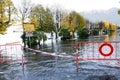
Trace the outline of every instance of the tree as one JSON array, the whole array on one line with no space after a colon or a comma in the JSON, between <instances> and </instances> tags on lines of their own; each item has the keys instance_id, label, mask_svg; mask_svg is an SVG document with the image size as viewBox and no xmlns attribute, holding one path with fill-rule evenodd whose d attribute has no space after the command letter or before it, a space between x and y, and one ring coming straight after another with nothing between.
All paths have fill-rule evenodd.
<instances>
[{"instance_id":1,"label":"tree","mask_svg":"<svg viewBox=\"0 0 120 80\"><path fill-rule=\"evenodd\" d=\"M35 5L37 6L33 6L29 15L30 24L31 23L33 23L35 27L35 31L33 32L33 36L31 37L31 44L29 41L28 39L28 47L30 43L32 46L33 45L37 45L38 44L39 46L42 39L44 44L44 41L48 40L47 39L47 35L46 37L45 32L51 33L50 32L54 31L54 23L53 16L51 12L48 8L45 8L40 5ZM25 33L22 35L23 41L25 41L25 38L24 40L25 36L24 38Z\"/></svg>"},{"instance_id":2,"label":"tree","mask_svg":"<svg viewBox=\"0 0 120 80\"><path fill-rule=\"evenodd\" d=\"M103 21L99 22L98 26L99 24L100 35L102 35L103 31L102 31L104 27L104 23L102 22Z\"/></svg>"},{"instance_id":3,"label":"tree","mask_svg":"<svg viewBox=\"0 0 120 80\"><path fill-rule=\"evenodd\" d=\"M45 13L44 17L45 16L43 23L46 24L39 29L43 30L44 32L48 32L49 33L55 30L54 20L53 15L49 8L46 8L45 11L44 15Z\"/></svg>"},{"instance_id":4,"label":"tree","mask_svg":"<svg viewBox=\"0 0 120 80\"><path fill-rule=\"evenodd\" d=\"M79 30L77 29L82 29L86 24L86 20L78 13L74 11L70 12L67 16L65 14L65 18L64 16L61 23L62 23L62 27L63 26L70 31L72 31L74 36L74 32L76 32Z\"/></svg>"},{"instance_id":5,"label":"tree","mask_svg":"<svg viewBox=\"0 0 120 80\"><path fill-rule=\"evenodd\" d=\"M112 31L115 31L117 29L117 25L111 23L107 21L103 20L104 21L99 22L99 28L102 35L103 32L107 34Z\"/></svg>"},{"instance_id":6,"label":"tree","mask_svg":"<svg viewBox=\"0 0 120 80\"><path fill-rule=\"evenodd\" d=\"M33 7L29 17L30 17L30 21L35 24L36 31L37 30L47 32L49 33L55 30L54 22L53 17L53 15L51 11L47 8L42 7L41 5L36 5L38 6Z\"/></svg>"},{"instance_id":7,"label":"tree","mask_svg":"<svg viewBox=\"0 0 120 80\"><path fill-rule=\"evenodd\" d=\"M12 21L11 16L15 9L15 8L11 0L0 0L0 33L1 33L7 30L6 29L9 25L10 27L10 25Z\"/></svg>"},{"instance_id":8,"label":"tree","mask_svg":"<svg viewBox=\"0 0 120 80\"><path fill-rule=\"evenodd\" d=\"M60 30L61 26L61 20L64 14L64 13L60 8L56 8L53 13L54 13L54 18L55 16L54 20L55 24L55 30L54 31L56 35L56 40L58 38L58 34Z\"/></svg>"},{"instance_id":9,"label":"tree","mask_svg":"<svg viewBox=\"0 0 120 80\"><path fill-rule=\"evenodd\" d=\"M30 4L31 2L31 0L20 0L21 3L18 4L18 11L17 15L18 13L18 19L19 17L23 26L24 21L27 20L30 13L31 12L32 4Z\"/></svg>"}]
</instances>

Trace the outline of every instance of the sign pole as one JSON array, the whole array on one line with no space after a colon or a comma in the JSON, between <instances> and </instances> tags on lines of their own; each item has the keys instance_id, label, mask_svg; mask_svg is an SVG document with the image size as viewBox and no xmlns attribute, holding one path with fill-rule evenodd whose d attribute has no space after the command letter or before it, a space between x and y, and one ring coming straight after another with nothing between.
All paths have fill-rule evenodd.
<instances>
[{"instance_id":1,"label":"sign pole","mask_svg":"<svg viewBox=\"0 0 120 80\"><path fill-rule=\"evenodd\" d=\"M29 35L29 43L31 49L31 40Z\"/></svg>"},{"instance_id":2,"label":"sign pole","mask_svg":"<svg viewBox=\"0 0 120 80\"><path fill-rule=\"evenodd\" d=\"M29 40L29 44L30 46L29 47L31 48L30 39L30 35L28 38Z\"/></svg>"}]
</instances>

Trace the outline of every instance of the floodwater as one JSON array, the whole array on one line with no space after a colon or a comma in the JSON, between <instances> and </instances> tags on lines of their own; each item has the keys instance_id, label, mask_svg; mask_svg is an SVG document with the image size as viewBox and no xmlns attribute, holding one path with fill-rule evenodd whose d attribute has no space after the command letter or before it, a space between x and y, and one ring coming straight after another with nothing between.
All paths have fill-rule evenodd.
<instances>
[{"instance_id":1,"label":"floodwater","mask_svg":"<svg viewBox=\"0 0 120 80\"><path fill-rule=\"evenodd\" d=\"M25 56L25 63L23 68L20 61L18 62L12 62L0 63L0 80L120 80L120 67L119 63L118 66L114 66L114 64L110 65L105 64L105 62L103 61L91 61L85 60L79 61L78 65L78 73L77 71L75 57L76 49L76 45L75 45L77 41L68 41L64 42L60 41L50 40L47 42L39 48L40 47L31 47L38 50L41 50L47 52L51 52L55 54L63 55L68 56L74 56L71 58L65 58L57 57L45 54L38 52L31 51L26 49L24 52ZM119 32L116 33L118 34L114 34L110 37L107 36L107 37L101 40L102 41L113 40L117 40L117 42L120 38ZM98 39L88 39L92 41L96 40L99 41ZM108 61L109 63L113 61ZM12 38L15 39L17 38ZM88 46L83 46L86 47ZM15 42L17 42L16 40ZM117 62L119 62L118 60ZM19 39L18 40L19 42Z\"/></svg>"}]
</instances>

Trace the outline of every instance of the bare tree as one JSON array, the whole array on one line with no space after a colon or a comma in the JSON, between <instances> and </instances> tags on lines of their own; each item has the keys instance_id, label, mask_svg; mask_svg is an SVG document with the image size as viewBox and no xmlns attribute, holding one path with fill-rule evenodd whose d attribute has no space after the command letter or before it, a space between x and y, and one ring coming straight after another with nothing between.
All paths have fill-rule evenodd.
<instances>
[{"instance_id":1,"label":"bare tree","mask_svg":"<svg viewBox=\"0 0 120 80\"><path fill-rule=\"evenodd\" d=\"M61 9L57 8L53 10L54 16L54 22L56 27L54 31L56 36L55 38L58 39L58 34L61 27L61 19L63 15L63 11Z\"/></svg>"},{"instance_id":2,"label":"bare tree","mask_svg":"<svg viewBox=\"0 0 120 80\"><path fill-rule=\"evenodd\" d=\"M20 4L18 6L18 13L19 11L18 15L21 20L22 24L24 23L24 22L28 17L31 11L31 6L32 8L31 4L31 0L20 0Z\"/></svg>"}]
</instances>

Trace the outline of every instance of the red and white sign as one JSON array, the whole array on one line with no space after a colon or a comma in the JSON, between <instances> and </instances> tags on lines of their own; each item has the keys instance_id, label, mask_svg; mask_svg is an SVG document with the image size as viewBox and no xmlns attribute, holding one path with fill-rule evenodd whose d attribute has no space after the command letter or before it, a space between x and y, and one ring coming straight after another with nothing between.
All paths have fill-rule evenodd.
<instances>
[{"instance_id":1,"label":"red and white sign","mask_svg":"<svg viewBox=\"0 0 120 80\"><path fill-rule=\"evenodd\" d=\"M99 51L102 56L111 56L114 50L112 45L109 43L105 43L103 44L99 47Z\"/></svg>"}]
</instances>

